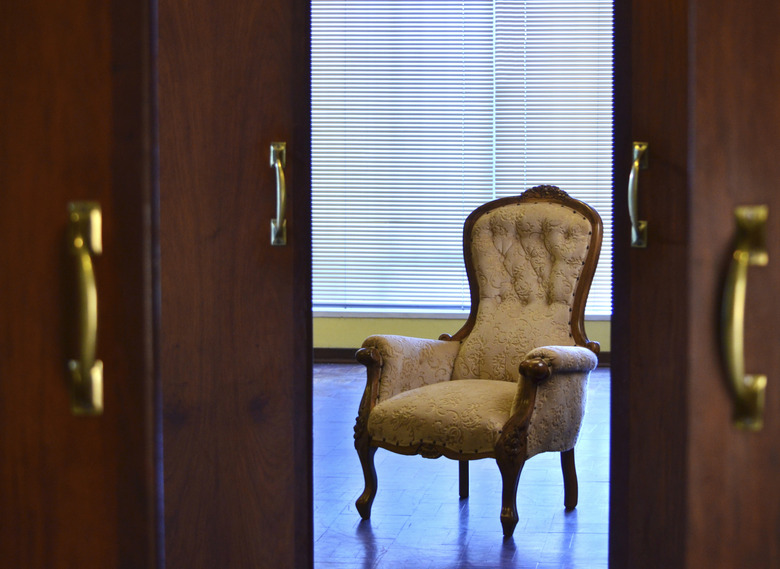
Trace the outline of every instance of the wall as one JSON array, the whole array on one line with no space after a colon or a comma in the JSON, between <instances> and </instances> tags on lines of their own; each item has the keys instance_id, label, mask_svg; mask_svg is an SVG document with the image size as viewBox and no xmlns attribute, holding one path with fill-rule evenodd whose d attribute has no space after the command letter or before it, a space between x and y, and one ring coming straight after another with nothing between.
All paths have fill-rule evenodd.
<instances>
[{"instance_id":1,"label":"wall","mask_svg":"<svg viewBox=\"0 0 780 569\"><path fill-rule=\"evenodd\" d=\"M443 333L454 334L461 326L466 319L419 319L397 318L359 318L315 317L313 323L315 348L358 348L366 337L375 334L391 334L434 339ZM589 339L600 342L602 353L610 351L610 320L586 320L586 331Z\"/></svg>"}]
</instances>

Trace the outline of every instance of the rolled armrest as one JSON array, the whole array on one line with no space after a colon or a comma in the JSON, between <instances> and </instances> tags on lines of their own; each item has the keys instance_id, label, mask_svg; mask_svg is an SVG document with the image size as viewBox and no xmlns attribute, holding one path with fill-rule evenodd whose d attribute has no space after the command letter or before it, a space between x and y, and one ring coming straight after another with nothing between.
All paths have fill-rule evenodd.
<instances>
[{"instance_id":1,"label":"rolled armrest","mask_svg":"<svg viewBox=\"0 0 780 569\"><path fill-rule=\"evenodd\" d=\"M451 379L454 362L461 342L423 339L391 335L375 335L367 338L361 347L376 349L381 357L382 367L379 381L377 401L381 401L405 391Z\"/></svg>"},{"instance_id":2,"label":"rolled armrest","mask_svg":"<svg viewBox=\"0 0 780 569\"><path fill-rule=\"evenodd\" d=\"M540 452L551 451L566 451L573 447L577 440L585 409L589 373L597 366L598 358L591 349L575 346L543 346L530 351L520 365L521 375L532 381L524 383L522 377L518 386L518 393L513 404L512 413L522 412L532 400L533 408L528 428L527 453L528 458ZM533 397L528 396L533 391Z\"/></svg>"},{"instance_id":3,"label":"rolled armrest","mask_svg":"<svg viewBox=\"0 0 780 569\"><path fill-rule=\"evenodd\" d=\"M525 355L524 361L535 359L541 359L550 367L552 373L584 372L594 370L598 363L598 357L593 351L587 348L578 346L544 346L533 349Z\"/></svg>"}]
</instances>

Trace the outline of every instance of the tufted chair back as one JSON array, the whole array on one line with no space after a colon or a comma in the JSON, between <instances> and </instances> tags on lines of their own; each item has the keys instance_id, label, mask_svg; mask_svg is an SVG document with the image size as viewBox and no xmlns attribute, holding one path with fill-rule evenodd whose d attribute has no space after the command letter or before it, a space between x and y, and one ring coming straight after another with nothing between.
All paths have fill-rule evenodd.
<instances>
[{"instance_id":1,"label":"tufted chair back","mask_svg":"<svg viewBox=\"0 0 780 569\"><path fill-rule=\"evenodd\" d=\"M453 372L453 379L489 379L517 382L519 363L532 348L547 345L586 345L583 320L585 301L598 258L601 229L601 219L593 209L552 186L538 186L517 197L499 199L480 207L469 216L464 227L464 253L471 292L471 313L465 325L452 339L461 341Z\"/></svg>"}]
</instances>

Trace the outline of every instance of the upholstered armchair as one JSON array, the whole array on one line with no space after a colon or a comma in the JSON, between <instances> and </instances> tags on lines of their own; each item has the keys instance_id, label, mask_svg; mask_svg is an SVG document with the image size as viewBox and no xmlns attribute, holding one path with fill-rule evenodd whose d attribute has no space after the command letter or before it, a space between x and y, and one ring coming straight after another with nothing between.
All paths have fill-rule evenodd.
<instances>
[{"instance_id":1,"label":"upholstered armchair","mask_svg":"<svg viewBox=\"0 0 780 569\"><path fill-rule=\"evenodd\" d=\"M456 334L431 340L394 336L370 336L355 356L367 367L367 381L355 428L355 443L365 479L365 489L355 504L362 518L368 519L378 485L373 455L379 447L398 453L433 458L443 456L460 461L460 496L468 497L468 460L495 458L502 477L502 502L500 515L504 536L511 536L518 521L516 495L520 474L526 460L541 452L561 452L565 508L572 509L578 504L574 451L584 413L589 372L596 367L599 344L586 339L583 320L584 307L601 247L602 223L595 210L553 186L538 186L518 197L497 199L476 209L466 220L464 228L464 254L471 295L471 311L465 324Z\"/></svg>"}]
</instances>

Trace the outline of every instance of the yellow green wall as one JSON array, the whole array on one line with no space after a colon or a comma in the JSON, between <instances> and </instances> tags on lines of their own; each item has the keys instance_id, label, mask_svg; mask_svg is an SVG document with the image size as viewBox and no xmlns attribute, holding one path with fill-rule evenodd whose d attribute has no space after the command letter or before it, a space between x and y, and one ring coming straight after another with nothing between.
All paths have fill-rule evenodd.
<instances>
[{"instance_id":1,"label":"yellow green wall","mask_svg":"<svg viewBox=\"0 0 780 569\"><path fill-rule=\"evenodd\" d=\"M454 334L461 326L465 320L445 319L372 318L360 318L316 317L313 321L314 348L358 348L366 337L375 334L389 334L436 339L443 333ZM602 352L610 352L610 322L601 320L586 321L586 332L589 339L600 342Z\"/></svg>"}]
</instances>

